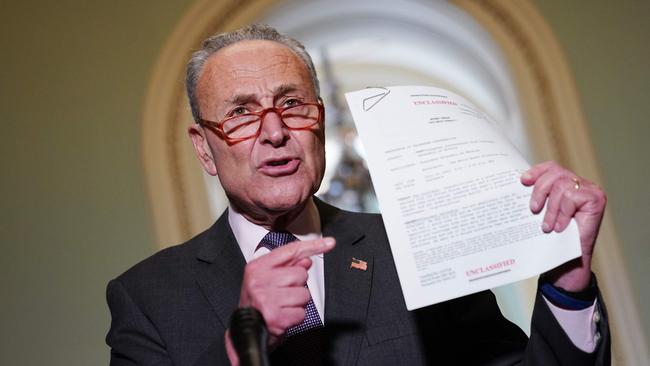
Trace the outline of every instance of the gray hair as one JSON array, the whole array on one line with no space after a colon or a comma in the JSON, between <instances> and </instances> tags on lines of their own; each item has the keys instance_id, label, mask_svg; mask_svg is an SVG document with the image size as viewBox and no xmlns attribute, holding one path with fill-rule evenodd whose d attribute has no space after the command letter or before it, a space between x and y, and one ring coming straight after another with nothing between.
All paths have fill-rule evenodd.
<instances>
[{"instance_id":1,"label":"gray hair","mask_svg":"<svg viewBox=\"0 0 650 366\"><path fill-rule=\"evenodd\" d=\"M309 71L316 97L320 96L319 82L316 73L311 57L306 51L304 46L298 41L285 35L281 34L271 26L260 24L252 24L234 31L214 35L206 39L203 43L201 49L193 53L187 65L186 74L186 89L193 117L197 123L201 118L196 92L196 87L203 68L209 57L221 49L242 41L253 40L265 40L277 42L285 46L295 53L303 62Z\"/></svg>"}]
</instances>

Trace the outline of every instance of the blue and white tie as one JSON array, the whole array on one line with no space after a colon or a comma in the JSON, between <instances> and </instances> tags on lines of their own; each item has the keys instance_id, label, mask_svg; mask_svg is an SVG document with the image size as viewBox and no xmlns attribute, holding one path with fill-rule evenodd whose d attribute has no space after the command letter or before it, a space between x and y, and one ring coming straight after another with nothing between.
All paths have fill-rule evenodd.
<instances>
[{"instance_id":1,"label":"blue and white tie","mask_svg":"<svg viewBox=\"0 0 650 366\"><path fill-rule=\"evenodd\" d=\"M299 324L288 329L286 333L288 337L313 329L319 328L323 326L322 322L311 296L309 301L305 307L306 316L302 323ZM269 232L261 241L258 247L265 247L271 251L284 245L298 240L295 236L287 232Z\"/></svg>"}]
</instances>

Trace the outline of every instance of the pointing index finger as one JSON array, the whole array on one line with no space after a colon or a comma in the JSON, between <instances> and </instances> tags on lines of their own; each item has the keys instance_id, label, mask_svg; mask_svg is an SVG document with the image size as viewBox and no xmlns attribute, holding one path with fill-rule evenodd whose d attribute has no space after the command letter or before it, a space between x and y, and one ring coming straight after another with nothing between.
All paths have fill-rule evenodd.
<instances>
[{"instance_id":1,"label":"pointing index finger","mask_svg":"<svg viewBox=\"0 0 650 366\"><path fill-rule=\"evenodd\" d=\"M278 248L260 259L266 259L267 264L273 266L290 265L294 265L304 258L308 258L312 256L328 252L335 247L335 239L331 237L326 237L321 239L306 241L298 241L290 243L280 248Z\"/></svg>"}]
</instances>

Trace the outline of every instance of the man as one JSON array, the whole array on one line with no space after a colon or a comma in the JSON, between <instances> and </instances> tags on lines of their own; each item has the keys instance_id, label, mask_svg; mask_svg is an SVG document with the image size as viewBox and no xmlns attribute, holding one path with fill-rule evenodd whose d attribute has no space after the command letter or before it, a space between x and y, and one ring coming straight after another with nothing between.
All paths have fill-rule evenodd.
<instances>
[{"instance_id":1,"label":"man","mask_svg":"<svg viewBox=\"0 0 650 366\"><path fill-rule=\"evenodd\" d=\"M312 197L322 181L324 166L324 118L314 66L301 44L265 26L255 25L207 39L188 64L187 90L196 123L188 128L199 161L207 173L218 177L230 201L229 208L212 227L182 245L166 249L133 267L109 284L107 296L113 319L106 342L111 346L111 365L238 365L228 328L230 314L238 307L254 306L262 313L269 330L269 346L274 364L393 365L453 364L458 365L481 364L573 365L609 363L609 335L604 309L589 266L606 198L598 187L552 162L537 165L522 175L522 184L534 186L530 209L537 214L546 204L543 231L563 231L573 217L579 225L583 256L542 276L533 318L530 340L515 326L502 317L491 292L483 292L411 312L406 310L383 225L379 215L345 213ZM350 266L353 257L366 263L364 269Z\"/></svg>"}]
</instances>

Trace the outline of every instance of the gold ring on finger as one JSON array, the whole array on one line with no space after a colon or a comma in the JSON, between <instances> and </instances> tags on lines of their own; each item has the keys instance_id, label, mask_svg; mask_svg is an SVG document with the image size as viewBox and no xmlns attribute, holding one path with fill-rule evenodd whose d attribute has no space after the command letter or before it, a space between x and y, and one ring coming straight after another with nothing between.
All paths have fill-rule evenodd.
<instances>
[{"instance_id":1,"label":"gold ring on finger","mask_svg":"<svg viewBox=\"0 0 650 366\"><path fill-rule=\"evenodd\" d=\"M575 190L579 190L581 186L580 181L578 177L574 177L570 179L572 180L574 184L574 188Z\"/></svg>"}]
</instances>

